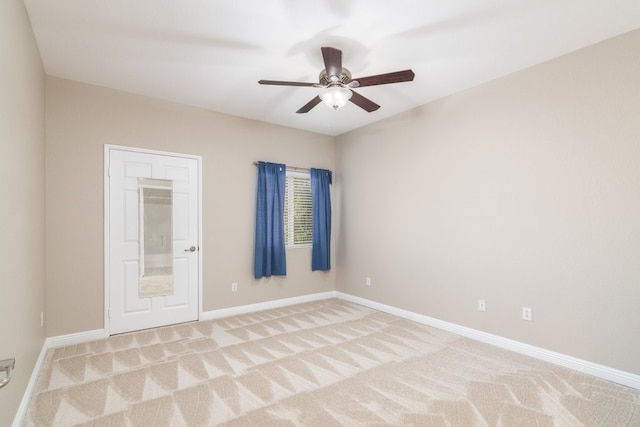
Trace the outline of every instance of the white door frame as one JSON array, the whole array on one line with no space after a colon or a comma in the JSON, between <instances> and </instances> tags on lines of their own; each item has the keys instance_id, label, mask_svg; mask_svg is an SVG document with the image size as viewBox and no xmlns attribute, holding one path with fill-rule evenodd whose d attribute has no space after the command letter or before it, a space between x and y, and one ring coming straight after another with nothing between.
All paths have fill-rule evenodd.
<instances>
[{"instance_id":1,"label":"white door frame","mask_svg":"<svg viewBox=\"0 0 640 427\"><path fill-rule=\"evenodd\" d=\"M110 265L110 217L109 184L110 150L128 151L138 153L160 155L192 159L196 160L198 165L198 192L197 196L198 200L198 233L199 249L196 253L198 258L198 319L201 319L203 311L202 290L203 280L202 271L203 267L202 256L203 247L202 230L202 156L138 148L108 144L104 144L104 149L104 259L104 331L108 337L110 334L110 321L109 317L110 297L110 279L109 275Z\"/></svg>"}]
</instances>

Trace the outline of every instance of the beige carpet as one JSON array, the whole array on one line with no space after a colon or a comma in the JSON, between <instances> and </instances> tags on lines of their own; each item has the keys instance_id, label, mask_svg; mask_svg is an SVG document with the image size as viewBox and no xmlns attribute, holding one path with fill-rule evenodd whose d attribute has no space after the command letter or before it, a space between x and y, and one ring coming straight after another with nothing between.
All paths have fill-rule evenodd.
<instances>
[{"instance_id":1,"label":"beige carpet","mask_svg":"<svg viewBox=\"0 0 640 427\"><path fill-rule=\"evenodd\" d=\"M344 301L332 299L211 321L197 322L121 335L95 342L50 350L26 417L27 426L209 426L214 425L249 426L372 426L397 425L452 426L640 426L640 391L615 384Z\"/></svg>"}]
</instances>

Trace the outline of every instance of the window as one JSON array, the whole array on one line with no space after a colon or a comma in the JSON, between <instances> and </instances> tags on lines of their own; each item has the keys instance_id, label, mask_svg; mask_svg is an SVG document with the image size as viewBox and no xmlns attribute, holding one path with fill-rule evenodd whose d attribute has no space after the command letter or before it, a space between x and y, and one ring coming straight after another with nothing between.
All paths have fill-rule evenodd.
<instances>
[{"instance_id":1,"label":"window","mask_svg":"<svg viewBox=\"0 0 640 427\"><path fill-rule=\"evenodd\" d=\"M285 242L287 246L307 246L312 244L312 201L310 173L304 173L287 171L285 183L285 196L284 219Z\"/></svg>"}]
</instances>

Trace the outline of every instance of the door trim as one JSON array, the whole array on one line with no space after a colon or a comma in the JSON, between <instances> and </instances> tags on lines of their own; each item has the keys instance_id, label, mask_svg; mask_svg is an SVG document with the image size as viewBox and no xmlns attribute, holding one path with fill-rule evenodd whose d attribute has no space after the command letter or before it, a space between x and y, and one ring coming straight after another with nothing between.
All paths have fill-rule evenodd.
<instances>
[{"instance_id":1,"label":"door trim","mask_svg":"<svg viewBox=\"0 0 640 427\"><path fill-rule=\"evenodd\" d=\"M198 204L198 208L197 213L199 250L197 251L198 261L198 320L202 318L203 308L203 274L203 259L202 255L203 251L202 200L202 157L198 155L193 155L156 150L131 147L108 144L104 144L104 168L103 173L104 185L103 189L104 209L104 262L103 266L104 272L104 329L106 336L110 336L110 321L109 317L110 299L110 280L109 273L110 259L109 255L110 251L110 223L109 186L110 150L113 150L133 152L143 154L161 155L182 158L192 159L197 161L198 169L197 179L198 183L198 190L197 194Z\"/></svg>"}]
</instances>

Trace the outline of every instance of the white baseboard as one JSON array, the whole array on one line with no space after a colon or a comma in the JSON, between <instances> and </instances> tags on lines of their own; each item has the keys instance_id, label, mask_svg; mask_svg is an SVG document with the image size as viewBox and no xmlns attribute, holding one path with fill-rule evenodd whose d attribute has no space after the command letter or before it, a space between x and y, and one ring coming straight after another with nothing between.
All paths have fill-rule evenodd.
<instances>
[{"instance_id":1,"label":"white baseboard","mask_svg":"<svg viewBox=\"0 0 640 427\"><path fill-rule=\"evenodd\" d=\"M63 347L70 345L80 344L105 338L109 336L104 329L95 329L97 330L81 332L75 334L61 335L54 337L50 337L45 339L37 359L23 395L17 410L16 415L13 419L12 427L20 427L24 422L24 418L27 413L27 409L36 386L37 381L47 356L47 352L50 348Z\"/></svg>"},{"instance_id":2,"label":"white baseboard","mask_svg":"<svg viewBox=\"0 0 640 427\"><path fill-rule=\"evenodd\" d=\"M327 292L319 293L277 300L222 309L205 312L201 313L200 320L209 320L249 313L270 309L283 307L303 303L338 297L336 291L329 291Z\"/></svg>"},{"instance_id":3,"label":"white baseboard","mask_svg":"<svg viewBox=\"0 0 640 427\"><path fill-rule=\"evenodd\" d=\"M46 357L47 351L52 348L78 344L105 338L108 336L105 329L88 331L66 335L46 338L44 342L39 355L37 359L33 370L12 424L13 427L18 427L23 425L24 420L30 399L34 392L38 377L43 367Z\"/></svg>"},{"instance_id":4,"label":"white baseboard","mask_svg":"<svg viewBox=\"0 0 640 427\"><path fill-rule=\"evenodd\" d=\"M105 329L99 329L97 330L85 331L83 332L65 335L51 337L47 338L46 343L49 348L54 348L85 343L106 338L109 336Z\"/></svg>"},{"instance_id":5,"label":"white baseboard","mask_svg":"<svg viewBox=\"0 0 640 427\"><path fill-rule=\"evenodd\" d=\"M45 340L42 347L33 369L29 380L13 421L12 427L19 427L23 425L24 420L30 399L35 389L38 377L42 369L46 356L47 351L48 349L46 340Z\"/></svg>"},{"instance_id":6,"label":"white baseboard","mask_svg":"<svg viewBox=\"0 0 640 427\"><path fill-rule=\"evenodd\" d=\"M336 296L341 299L394 315L423 324L454 333L469 338L542 360L587 374L640 390L640 375L634 374L598 364L517 341L498 336L423 315L341 292L336 292Z\"/></svg>"},{"instance_id":7,"label":"white baseboard","mask_svg":"<svg viewBox=\"0 0 640 427\"><path fill-rule=\"evenodd\" d=\"M445 330L469 338L529 356L636 389L640 389L640 375L630 373L559 353L455 324L345 293L334 291L320 293L210 311L201 313L200 320L210 320L242 314L332 298L338 298L430 326ZM27 407L46 357L47 349L84 343L109 337L105 329L100 329L61 336L50 337L45 340L12 425L18 427L22 425L26 414Z\"/></svg>"}]
</instances>

